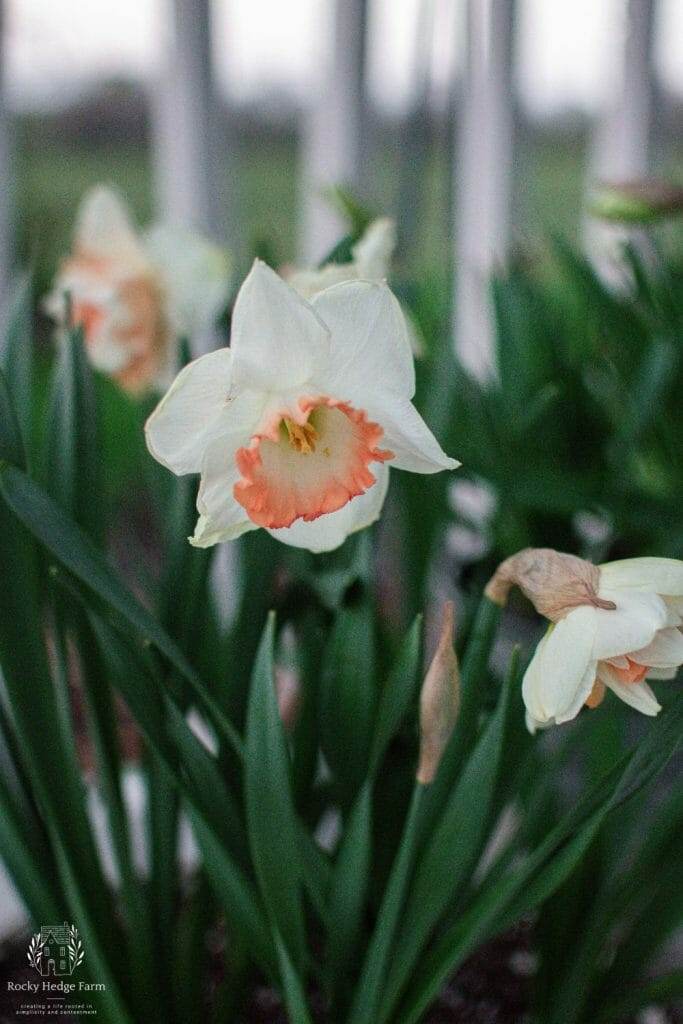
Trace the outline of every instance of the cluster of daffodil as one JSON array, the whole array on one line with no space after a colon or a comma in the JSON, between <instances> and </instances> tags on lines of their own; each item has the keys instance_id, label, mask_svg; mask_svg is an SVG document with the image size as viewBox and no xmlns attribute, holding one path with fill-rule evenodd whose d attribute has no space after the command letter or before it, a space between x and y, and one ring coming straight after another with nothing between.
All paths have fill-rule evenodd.
<instances>
[{"instance_id":1,"label":"cluster of daffodil","mask_svg":"<svg viewBox=\"0 0 683 1024\"><path fill-rule=\"evenodd\" d=\"M280 275L257 259L238 292L232 312L230 346L214 350L182 368L146 424L146 440L153 457L176 474L200 474L197 524L190 543L204 548L262 527L283 543L317 552L330 551L379 518L387 493L390 468L425 474L456 468L415 409L414 330L385 280L396 241L394 223L385 218L373 222L352 250L352 262L313 269L289 267ZM572 720L582 706L598 707L608 689L642 713L653 716L661 708L646 680L673 678L683 661L683 563L664 559L634 559L597 568L568 555L525 551L502 565L488 589L496 601L516 582L552 622L525 675L523 691L529 729ZM176 357L178 336L195 340L211 331L229 293L230 260L208 242L157 226L139 237L119 199L106 189L97 189L85 200L76 227L73 255L63 264L45 308L63 324L67 315L65 293L70 294L70 317L83 328L92 363L132 391L165 386ZM530 591L529 579L542 580L539 591Z\"/></svg>"}]
</instances>

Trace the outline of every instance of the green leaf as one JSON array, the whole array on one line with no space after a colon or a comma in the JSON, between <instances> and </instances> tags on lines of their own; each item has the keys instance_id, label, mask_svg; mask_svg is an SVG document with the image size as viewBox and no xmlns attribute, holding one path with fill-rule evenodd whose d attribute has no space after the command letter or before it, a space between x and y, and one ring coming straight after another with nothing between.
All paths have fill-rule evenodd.
<instances>
[{"instance_id":1,"label":"green leaf","mask_svg":"<svg viewBox=\"0 0 683 1024\"><path fill-rule=\"evenodd\" d=\"M25 453L18 421L5 375L0 370L0 462L5 461L23 469L25 465Z\"/></svg>"},{"instance_id":2,"label":"green leaf","mask_svg":"<svg viewBox=\"0 0 683 1024\"><path fill-rule=\"evenodd\" d=\"M146 738L165 767L167 779L180 789L202 856L207 875L233 926L241 934L254 958L271 976L275 977L275 954L269 935L262 906L253 885L228 851L234 842L237 819L233 801L225 798L226 789L217 767L213 764L185 722L181 713L166 702L170 719L168 732L161 710L161 705L149 688L149 669L138 652L127 646L107 622L91 614L89 618L108 666L112 683L121 693ZM177 752L186 771L178 771ZM170 745L170 734L175 739L178 749Z\"/></svg>"},{"instance_id":3,"label":"green leaf","mask_svg":"<svg viewBox=\"0 0 683 1024\"><path fill-rule=\"evenodd\" d=\"M404 912L379 1020L386 1020L402 988L410 978L416 961L431 932L447 910L463 894L488 838L511 709L521 710L511 696L518 691L518 652L511 660L508 677L502 691L497 708L470 757L465 761L461 775L439 819L435 830L429 834L425 847L418 859Z\"/></svg>"},{"instance_id":4,"label":"green leaf","mask_svg":"<svg viewBox=\"0 0 683 1024\"><path fill-rule=\"evenodd\" d=\"M101 450L98 441L99 429L92 372L85 354L82 328L66 331L59 339L58 355L54 372L51 398L47 416L46 441L43 474L46 489L68 514L95 540L101 540L104 524L100 482L101 462Z\"/></svg>"},{"instance_id":5,"label":"green leaf","mask_svg":"<svg viewBox=\"0 0 683 1024\"><path fill-rule=\"evenodd\" d=\"M418 825L425 787L416 783L406 818L400 844L384 894L364 963L360 980L355 993L348 1024L376 1024L382 986L386 975L392 944L404 903L414 860L418 835Z\"/></svg>"},{"instance_id":6,"label":"green leaf","mask_svg":"<svg viewBox=\"0 0 683 1024\"><path fill-rule=\"evenodd\" d=\"M495 931L508 926L522 914L531 910L563 883L591 845L607 814L632 796L663 768L679 744L683 725L683 694L681 694L651 726L648 734L623 764L616 767L577 802L522 866L518 865L490 888L485 883L481 892L468 909L439 939L431 951L424 957L412 979L400 1016L401 1024L415 1024L447 978L473 949Z\"/></svg>"},{"instance_id":7,"label":"green leaf","mask_svg":"<svg viewBox=\"0 0 683 1024\"><path fill-rule=\"evenodd\" d=\"M275 624L272 612L268 619L254 665L246 728L244 776L247 829L257 881L274 927L283 937L295 965L300 966L305 962L305 938L302 903L302 869L298 847L299 825L295 813L291 790L290 765L274 687L273 662Z\"/></svg>"},{"instance_id":8,"label":"green leaf","mask_svg":"<svg viewBox=\"0 0 683 1024\"><path fill-rule=\"evenodd\" d=\"M48 495L24 473L13 466L0 466L0 491L10 509L18 518L58 561L109 607L123 617L126 621L145 642L153 644L187 681L199 702L216 724L221 735L241 754L241 741L234 728L197 674L179 649L154 618L121 582L92 541L71 521Z\"/></svg>"},{"instance_id":9,"label":"green leaf","mask_svg":"<svg viewBox=\"0 0 683 1024\"><path fill-rule=\"evenodd\" d=\"M422 615L417 615L402 644L393 667L380 695L370 757L371 772L377 771L389 745L401 726L417 693L420 671Z\"/></svg>"},{"instance_id":10,"label":"green leaf","mask_svg":"<svg viewBox=\"0 0 683 1024\"><path fill-rule=\"evenodd\" d=\"M329 900L329 929L326 956L326 977L328 990L339 997L344 995L349 985L349 972L357 957L363 921L363 915L368 888L371 859L372 825L372 791L370 783L366 781L347 820L333 872Z\"/></svg>"},{"instance_id":11,"label":"green leaf","mask_svg":"<svg viewBox=\"0 0 683 1024\"><path fill-rule=\"evenodd\" d=\"M24 443L29 448L33 431L33 387L35 348L33 333L32 287L31 276L25 275L18 283L9 303L9 310L0 342L0 363L5 374L15 405Z\"/></svg>"},{"instance_id":12,"label":"green leaf","mask_svg":"<svg viewBox=\"0 0 683 1024\"><path fill-rule=\"evenodd\" d=\"M340 609L324 657L322 687L320 697L320 736L321 746L339 787L341 799L345 806L350 805L365 776L372 737L375 703L375 669L373 613L370 600L364 596L356 605Z\"/></svg>"},{"instance_id":13,"label":"green leaf","mask_svg":"<svg viewBox=\"0 0 683 1024\"><path fill-rule=\"evenodd\" d=\"M308 1010L305 993L301 982L288 951L287 947L277 930L275 937L282 984L289 1021L293 1024L314 1024Z\"/></svg>"}]
</instances>

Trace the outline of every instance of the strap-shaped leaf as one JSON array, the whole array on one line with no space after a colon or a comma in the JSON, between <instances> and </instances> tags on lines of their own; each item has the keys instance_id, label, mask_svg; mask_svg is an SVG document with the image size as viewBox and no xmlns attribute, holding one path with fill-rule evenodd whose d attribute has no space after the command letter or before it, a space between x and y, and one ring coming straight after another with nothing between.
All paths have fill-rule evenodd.
<instances>
[{"instance_id":1,"label":"strap-shaped leaf","mask_svg":"<svg viewBox=\"0 0 683 1024\"><path fill-rule=\"evenodd\" d=\"M417 692L421 654L421 639L422 615L417 615L402 644L388 678L380 694L370 759L370 771L376 771L391 741L399 729Z\"/></svg>"},{"instance_id":2,"label":"strap-shaped leaf","mask_svg":"<svg viewBox=\"0 0 683 1024\"><path fill-rule=\"evenodd\" d=\"M0 461L5 461L21 468L25 467L25 454L19 424L6 377L0 369Z\"/></svg>"},{"instance_id":3,"label":"strap-shaped leaf","mask_svg":"<svg viewBox=\"0 0 683 1024\"><path fill-rule=\"evenodd\" d=\"M417 862L386 987L380 1019L385 1020L401 988L409 979L419 953L437 923L467 885L488 837L511 708L519 712L519 701L513 701L513 695L519 695L518 656L513 656L508 677L503 686L497 708L468 760L434 831L427 837L426 844Z\"/></svg>"},{"instance_id":4,"label":"strap-shaped leaf","mask_svg":"<svg viewBox=\"0 0 683 1024\"><path fill-rule=\"evenodd\" d=\"M415 1024L449 975L475 947L494 931L503 928L546 898L566 879L592 843L607 814L633 795L663 768L679 745L683 720L683 694L651 725L649 733L626 761L593 787L565 816L541 845L529 857L525 865L518 867L489 888L485 885L480 895L463 915L441 937L419 966L409 988L406 1000L400 1011L400 1024Z\"/></svg>"},{"instance_id":5,"label":"strap-shaped leaf","mask_svg":"<svg viewBox=\"0 0 683 1024\"><path fill-rule=\"evenodd\" d=\"M329 899L329 921L328 944L326 952L326 974L328 990L338 998L344 996L348 981L348 974L356 959L368 887L371 862L372 824L372 789L369 780L362 788L354 806L348 817L343 837L334 868Z\"/></svg>"},{"instance_id":6,"label":"strap-shaped leaf","mask_svg":"<svg viewBox=\"0 0 683 1024\"><path fill-rule=\"evenodd\" d=\"M302 904L302 867L299 851L299 826L295 813L291 790L290 764L274 686L273 664L275 621L271 612L264 630L254 666L248 710L245 743L245 798L248 836L257 880L274 929L282 936L295 967L300 968L305 960L305 938Z\"/></svg>"},{"instance_id":7,"label":"strap-shaped leaf","mask_svg":"<svg viewBox=\"0 0 683 1024\"><path fill-rule=\"evenodd\" d=\"M66 331L60 338L46 425L46 441L43 462L43 477L47 490L68 514L95 540L102 537L104 521L100 487L101 465L101 451L98 441L98 421L92 372L85 354L82 328Z\"/></svg>"},{"instance_id":8,"label":"strap-shaped leaf","mask_svg":"<svg viewBox=\"0 0 683 1024\"><path fill-rule=\"evenodd\" d=\"M199 702L212 718L223 737L241 754L241 741L233 726L203 682L173 641L155 619L123 584L92 541L33 480L15 466L0 466L0 491L7 505L17 517L63 567L67 569L96 596L125 620L145 642L153 644L187 681Z\"/></svg>"}]
</instances>

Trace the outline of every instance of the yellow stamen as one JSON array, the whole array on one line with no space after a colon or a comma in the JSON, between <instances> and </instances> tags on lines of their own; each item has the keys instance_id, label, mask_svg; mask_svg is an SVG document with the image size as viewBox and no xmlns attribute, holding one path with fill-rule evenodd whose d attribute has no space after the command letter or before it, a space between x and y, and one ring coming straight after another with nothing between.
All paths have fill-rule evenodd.
<instances>
[{"instance_id":1,"label":"yellow stamen","mask_svg":"<svg viewBox=\"0 0 683 1024\"><path fill-rule=\"evenodd\" d=\"M283 422L287 432L289 442L296 451L300 453L306 454L314 452L316 443L318 439L318 433L313 425L309 421L301 425L294 423L290 418L285 418Z\"/></svg>"}]
</instances>

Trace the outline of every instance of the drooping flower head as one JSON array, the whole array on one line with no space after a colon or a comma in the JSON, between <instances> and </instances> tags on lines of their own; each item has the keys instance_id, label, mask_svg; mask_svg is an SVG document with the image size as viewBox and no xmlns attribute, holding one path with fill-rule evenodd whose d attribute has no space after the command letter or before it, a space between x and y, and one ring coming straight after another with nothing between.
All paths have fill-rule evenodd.
<instances>
[{"instance_id":1,"label":"drooping flower head","mask_svg":"<svg viewBox=\"0 0 683 1024\"><path fill-rule=\"evenodd\" d=\"M174 373L177 339L182 336L194 341L211 328L216 317L227 301L231 270L225 253L203 239L159 225L138 234L121 199L108 188L96 187L83 199L77 219L72 254L62 262L51 292L44 301L45 311L61 326L65 326L68 314L66 296L71 298L71 322L84 328L87 352L93 365L132 393L139 393L151 387L167 387Z\"/></svg>"},{"instance_id":2,"label":"drooping flower head","mask_svg":"<svg viewBox=\"0 0 683 1024\"><path fill-rule=\"evenodd\" d=\"M351 533L372 523L380 514L388 484L389 466L427 474L458 466L443 451L411 403L415 388L414 369L405 320L396 300L386 285L357 281L335 285L306 301L263 262L256 261L237 297L232 318L231 348L210 353L184 368L146 424L147 445L153 456L176 474L202 473L197 504L200 515L191 543L201 547L232 539L261 526L286 543L316 551L333 550Z\"/></svg>"},{"instance_id":3,"label":"drooping flower head","mask_svg":"<svg viewBox=\"0 0 683 1024\"><path fill-rule=\"evenodd\" d=\"M502 605L512 584L519 586L551 624L530 662L522 684L529 730L572 720L584 705L594 709L602 702L608 689L629 705L647 715L656 715L661 707L646 680L674 678L683 659L683 562L664 558L636 558L595 566L581 559L544 549L527 549L502 564L487 587L488 597Z\"/></svg>"}]
</instances>

